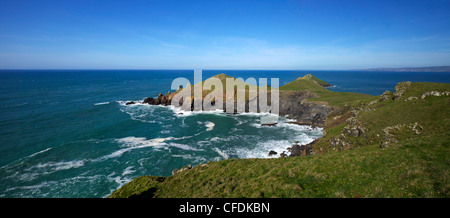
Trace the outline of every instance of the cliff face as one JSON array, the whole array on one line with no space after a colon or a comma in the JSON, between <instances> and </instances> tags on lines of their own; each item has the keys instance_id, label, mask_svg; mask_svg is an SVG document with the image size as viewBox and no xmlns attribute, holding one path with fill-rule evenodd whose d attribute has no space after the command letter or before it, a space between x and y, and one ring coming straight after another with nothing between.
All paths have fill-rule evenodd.
<instances>
[{"instance_id":1,"label":"cliff face","mask_svg":"<svg viewBox=\"0 0 450 218\"><path fill-rule=\"evenodd\" d=\"M280 115L286 115L290 118L296 119L298 124L306 125L323 126L328 115L336 107L330 106L327 102L313 101L308 101L307 99L319 97L316 94L307 90L301 91L292 91L280 91Z\"/></svg>"}]
</instances>

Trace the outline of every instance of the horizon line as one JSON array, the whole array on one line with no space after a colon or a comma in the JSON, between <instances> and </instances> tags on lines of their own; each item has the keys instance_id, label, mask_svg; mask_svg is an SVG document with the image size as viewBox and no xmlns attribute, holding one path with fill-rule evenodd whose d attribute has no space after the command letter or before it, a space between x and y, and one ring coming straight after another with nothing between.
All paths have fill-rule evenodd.
<instances>
[{"instance_id":1,"label":"horizon line","mask_svg":"<svg viewBox=\"0 0 450 218\"><path fill-rule=\"evenodd\" d=\"M204 70L215 71L224 70L237 71L235 70L244 71L255 71L253 70L262 71L369 71L374 70L372 71L387 69L410 69L433 68L450 68L450 65L442 65L440 66L433 66L411 67L376 67L356 69L298 69L213 69L183 68L175 69L177 68L172 69L166 68L0 68L1 71L8 70L78 70L82 71L87 70L134 70L138 71L151 70L178 70L182 71L187 70Z\"/></svg>"}]
</instances>

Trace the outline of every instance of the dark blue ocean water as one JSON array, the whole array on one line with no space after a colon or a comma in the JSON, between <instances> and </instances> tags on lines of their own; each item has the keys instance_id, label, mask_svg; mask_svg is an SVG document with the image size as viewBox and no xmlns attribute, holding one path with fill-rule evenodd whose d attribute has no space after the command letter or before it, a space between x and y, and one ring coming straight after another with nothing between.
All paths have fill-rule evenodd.
<instances>
[{"instance_id":1,"label":"dark blue ocean water","mask_svg":"<svg viewBox=\"0 0 450 218\"><path fill-rule=\"evenodd\" d=\"M169 176L172 170L190 164L196 165L201 163L229 158L266 158L269 150L282 151L295 140L305 144L322 135L322 129L283 123L275 127L260 127L259 122L262 115L253 114L239 115L229 115L217 112L178 114L174 108L136 104L127 106L123 103L131 100L140 101L146 97L155 97L160 92L167 92L174 78L185 77L193 81L193 70L40 70L1 70L0 75L0 197L104 197L136 176L145 175ZM203 70L203 79L222 73L246 79L250 77L261 78L279 78L282 85L308 73L312 74L334 85L333 91L355 92L380 96L385 90L393 91L397 82L404 81L450 82L450 73L410 72L278 71L213 71Z\"/></svg>"}]
</instances>

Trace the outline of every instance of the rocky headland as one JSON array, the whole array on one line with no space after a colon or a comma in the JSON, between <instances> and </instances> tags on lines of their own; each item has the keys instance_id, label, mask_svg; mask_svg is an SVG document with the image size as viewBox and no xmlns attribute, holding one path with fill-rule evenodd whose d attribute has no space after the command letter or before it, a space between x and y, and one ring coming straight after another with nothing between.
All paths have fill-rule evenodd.
<instances>
[{"instance_id":1,"label":"rocky headland","mask_svg":"<svg viewBox=\"0 0 450 218\"><path fill-rule=\"evenodd\" d=\"M309 90L285 90L279 89L279 115L283 116L287 116L291 119L296 119L292 123L302 125L311 125L319 127L323 127L327 115L335 108L326 102L314 101L308 101L308 99L320 97L319 95ZM172 104L172 98L184 88L180 87L174 92L169 91L165 94L159 93L156 98L147 97L140 103L155 105L163 105L167 106ZM318 79L310 74L307 74L306 76L298 78L297 80L303 80L307 81L312 85L323 87L331 87L332 85ZM250 112L249 106L252 101L258 102L258 94L257 97L252 99L245 99L245 112ZM223 74L219 74L211 78L220 78L223 83L223 88L226 85L225 78L233 78ZM224 93L223 100L223 106L222 108L225 112L226 106L226 97ZM195 101L192 99L190 110L193 111L195 107ZM271 90L269 86L267 94L270 97ZM203 97L210 92L202 91ZM215 99L212 99L211 104L215 105ZM133 104L136 102L128 102L125 104ZM233 113L237 113L236 106ZM256 112L260 112L260 108L258 107ZM206 110L203 106L201 110ZM236 97L234 103L236 104Z\"/></svg>"},{"instance_id":2,"label":"rocky headland","mask_svg":"<svg viewBox=\"0 0 450 218\"><path fill-rule=\"evenodd\" d=\"M309 125L315 127L324 127L327 116L334 110L338 108L331 105L324 101L310 101L307 99L314 99L319 97L319 94L309 90L289 90L279 89L279 115L288 117L290 120L294 120L287 123L301 125ZM142 104L159 105L167 106L172 104L172 100L177 93L181 92L183 88L181 86L174 92L169 91L165 94L159 93L157 98L147 97L141 102ZM279 154L280 157L295 156L303 156L312 154L312 143L307 145L299 145L295 143L285 151L290 154L285 153ZM295 81L300 81L308 83L308 86L317 86L317 88L327 87L331 87L332 85L310 74L308 74L302 77L300 77ZM245 99L245 112L250 112L249 107L250 102L254 101L258 102L258 94L256 98L250 99ZM224 74L220 74L212 77L213 78L219 78L222 82L224 88L226 84L225 78L233 78ZM223 100L223 105L222 109L226 111L226 96L224 93ZM194 112L195 106L195 102L193 99L191 102L190 110ZM274 126L278 123L263 123L262 126ZM234 114L237 114L236 105L236 97L234 101L235 107ZM203 98L209 93L202 90ZM269 86L267 95L270 97L271 90ZM137 103L132 101L126 103L127 105ZM216 100L214 98L211 103L213 106ZM256 112L260 112L259 106ZM275 155L272 153L267 156ZM201 110L205 110L203 106Z\"/></svg>"}]
</instances>

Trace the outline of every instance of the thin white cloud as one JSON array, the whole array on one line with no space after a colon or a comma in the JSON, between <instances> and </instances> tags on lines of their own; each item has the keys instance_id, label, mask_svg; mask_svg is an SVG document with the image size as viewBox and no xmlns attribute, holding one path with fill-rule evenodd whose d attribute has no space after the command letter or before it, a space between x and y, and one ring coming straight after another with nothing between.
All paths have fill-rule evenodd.
<instances>
[{"instance_id":1,"label":"thin white cloud","mask_svg":"<svg viewBox=\"0 0 450 218\"><path fill-rule=\"evenodd\" d=\"M260 39L240 37L218 37L207 40L200 46L188 43L184 44L174 43L154 37L144 35L134 34L140 39L136 43L122 42L115 44L111 44L107 42L100 42L89 51L68 52L62 54L54 51L50 52L27 51L15 52L0 52L0 68L93 68L162 69L302 69L335 70L380 67L426 66L441 65L449 65L450 55L449 48L450 40L437 36L430 36L419 38L400 39L390 38L380 39L360 45L346 46L345 42L350 39L339 38L319 45L285 44L279 44ZM437 45L445 45L438 49L426 49Z\"/></svg>"}]
</instances>

